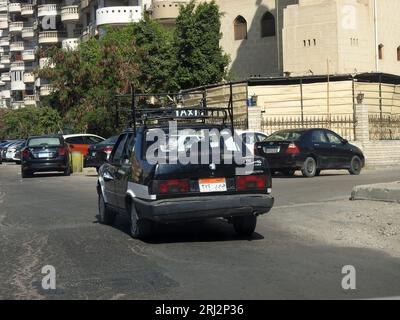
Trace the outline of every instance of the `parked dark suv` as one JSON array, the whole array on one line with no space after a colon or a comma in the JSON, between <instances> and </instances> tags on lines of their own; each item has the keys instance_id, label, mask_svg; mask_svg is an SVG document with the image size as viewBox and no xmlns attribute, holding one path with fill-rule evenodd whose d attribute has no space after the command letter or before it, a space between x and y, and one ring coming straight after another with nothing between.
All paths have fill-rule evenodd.
<instances>
[{"instance_id":1,"label":"parked dark suv","mask_svg":"<svg viewBox=\"0 0 400 320\"><path fill-rule=\"evenodd\" d=\"M112 224L117 213L126 213L129 217L131 235L135 238L141 238L150 235L155 222L171 223L180 221L201 220L212 218L223 218L232 223L236 232L240 235L250 235L255 231L257 216L270 212L274 202L271 192L271 177L266 160L262 157L253 157L251 152L246 153L251 155L240 164L228 160L224 157L212 158L207 150L214 151L218 148L237 151L242 154L243 150L239 150L239 145L228 139L217 140L211 143L205 142L204 132L215 131L219 132L232 127L224 125L211 125L204 123L184 123L179 125L176 133L172 133L168 126L160 125L160 119L177 120L180 116L176 115L175 110L166 110L158 115L153 109L149 114L142 115L147 121L142 127L128 129L119 136L107 163L100 168L97 188L99 208L99 219L101 223ZM157 132L166 133L166 140L162 142L158 140L160 147L155 153L158 157L156 163L150 156L155 149L152 137ZM200 116L208 119L212 110L191 110L180 108L179 115ZM177 160L175 151L190 155L195 159L201 156L204 161L184 164ZM202 152L198 147L203 144Z\"/></svg>"},{"instance_id":2,"label":"parked dark suv","mask_svg":"<svg viewBox=\"0 0 400 320\"><path fill-rule=\"evenodd\" d=\"M58 135L47 135L45 136L35 136L28 138L24 147L21 151L21 173L23 178L30 177L36 172L48 172L53 171L62 172L66 175L70 175L71 171L69 154L69 150L62 136Z\"/></svg>"}]
</instances>

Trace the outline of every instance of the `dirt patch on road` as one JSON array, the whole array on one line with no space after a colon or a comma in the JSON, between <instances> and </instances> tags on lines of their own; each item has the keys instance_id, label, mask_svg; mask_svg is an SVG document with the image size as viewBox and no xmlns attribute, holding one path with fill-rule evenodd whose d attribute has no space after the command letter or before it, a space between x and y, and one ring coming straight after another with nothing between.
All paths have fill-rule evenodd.
<instances>
[{"instance_id":1,"label":"dirt patch on road","mask_svg":"<svg viewBox=\"0 0 400 320\"><path fill-rule=\"evenodd\" d=\"M297 237L319 242L319 241L337 246L366 248L382 250L394 257L400 257L400 204L366 201L338 201L300 205L301 206L275 208L274 220L284 223L287 222L288 230Z\"/></svg>"}]
</instances>

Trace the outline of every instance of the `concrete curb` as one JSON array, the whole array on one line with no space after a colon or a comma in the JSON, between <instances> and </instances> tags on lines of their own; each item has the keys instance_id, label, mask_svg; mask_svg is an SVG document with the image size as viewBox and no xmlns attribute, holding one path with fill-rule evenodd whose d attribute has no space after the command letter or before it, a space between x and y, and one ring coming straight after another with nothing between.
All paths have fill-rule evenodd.
<instances>
[{"instance_id":1,"label":"concrete curb","mask_svg":"<svg viewBox=\"0 0 400 320\"><path fill-rule=\"evenodd\" d=\"M400 203L400 181L395 182L378 184L365 185L357 186L353 188L350 200L366 200L379 201Z\"/></svg>"}]
</instances>

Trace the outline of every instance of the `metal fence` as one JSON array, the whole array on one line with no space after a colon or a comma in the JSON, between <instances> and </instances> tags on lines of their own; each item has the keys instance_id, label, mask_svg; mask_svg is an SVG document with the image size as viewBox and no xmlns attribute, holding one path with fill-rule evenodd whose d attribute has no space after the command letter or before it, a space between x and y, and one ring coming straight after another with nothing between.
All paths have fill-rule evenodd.
<instances>
[{"instance_id":1,"label":"metal fence","mask_svg":"<svg viewBox=\"0 0 400 320\"><path fill-rule=\"evenodd\" d=\"M299 116L289 117L266 117L262 119L261 126L262 131L268 134L272 134L274 132L279 130L301 128L324 128L329 129L337 133L347 140L355 140L355 132L356 122L353 115L320 115L318 116L309 116L303 117Z\"/></svg>"},{"instance_id":2,"label":"metal fence","mask_svg":"<svg viewBox=\"0 0 400 320\"><path fill-rule=\"evenodd\" d=\"M369 126L370 140L400 140L400 115L396 115L390 114L387 115L383 114L369 114Z\"/></svg>"}]
</instances>

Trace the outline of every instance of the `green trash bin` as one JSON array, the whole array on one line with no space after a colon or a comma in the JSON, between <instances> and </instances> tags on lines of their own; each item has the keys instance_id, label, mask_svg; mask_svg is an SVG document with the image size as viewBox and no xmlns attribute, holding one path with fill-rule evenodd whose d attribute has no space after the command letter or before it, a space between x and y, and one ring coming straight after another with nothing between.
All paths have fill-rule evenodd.
<instances>
[{"instance_id":1,"label":"green trash bin","mask_svg":"<svg viewBox=\"0 0 400 320\"><path fill-rule=\"evenodd\" d=\"M74 173L79 173L83 172L83 155L79 152L73 152L71 153L72 171Z\"/></svg>"}]
</instances>

